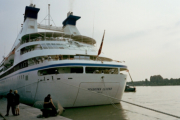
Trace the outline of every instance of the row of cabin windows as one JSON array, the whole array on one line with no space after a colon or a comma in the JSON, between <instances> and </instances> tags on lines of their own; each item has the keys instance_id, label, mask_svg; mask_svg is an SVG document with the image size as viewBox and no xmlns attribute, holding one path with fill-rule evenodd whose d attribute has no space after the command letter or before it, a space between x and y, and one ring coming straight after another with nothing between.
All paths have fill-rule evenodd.
<instances>
[{"instance_id":1,"label":"row of cabin windows","mask_svg":"<svg viewBox=\"0 0 180 120\"><path fill-rule=\"evenodd\" d=\"M25 53L30 52L34 50L50 49L64 49L79 50L83 50L83 51L85 50L96 51L96 48L91 46L92 47L88 46L78 46L66 44L54 43L45 43L43 44L38 44L27 46L21 49L20 52L21 55Z\"/></svg>"},{"instance_id":2,"label":"row of cabin windows","mask_svg":"<svg viewBox=\"0 0 180 120\"><path fill-rule=\"evenodd\" d=\"M1 75L0 74L0 78L2 78L18 70L28 67L28 60L24 60L26 61L21 62L9 70L5 73Z\"/></svg>"},{"instance_id":3,"label":"row of cabin windows","mask_svg":"<svg viewBox=\"0 0 180 120\"><path fill-rule=\"evenodd\" d=\"M28 75L24 76L25 75L23 75L17 76L17 79L20 79L18 80L23 79L28 80Z\"/></svg>"},{"instance_id":4,"label":"row of cabin windows","mask_svg":"<svg viewBox=\"0 0 180 120\"><path fill-rule=\"evenodd\" d=\"M41 37L36 37L38 38L30 38L32 39L26 38L26 39L21 41L21 44L28 43L28 42L41 41L69 41L70 39L70 38L56 37L43 37L45 38Z\"/></svg>"},{"instance_id":5,"label":"row of cabin windows","mask_svg":"<svg viewBox=\"0 0 180 120\"><path fill-rule=\"evenodd\" d=\"M17 76L17 80L23 80L21 79L25 80L24 79L27 80L28 80L28 75L19 75L21 76ZM13 80L13 78L11 79L10 77L10 80ZM3 81L2 81L3 84L5 82ZM0 82L0 83L1 83L1 82Z\"/></svg>"},{"instance_id":6,"label":"row of cabin windows","mask_svg":"<svg viewBox=\"0 0 180 120\"><path fill-rule=\"evenodd\" d=\"M38 75L42 76L43 75L59 74L62 73L83 73L83 67L60 67L58 68L53 68L41 70L38 71ZM86 73L95 74L118 74L118 68L112 68L96 67L86 67L85 70ZM25 80L28 80L28 76L21 75L16 77L18 78L16 79L24 79L25 77ZM57 78L57 80L60 80L60 78ZM52 75L52 79L53 81L53 77Z\"/></svg>"},{"instance_id":7,"label":"row of cabin windows","mask_svg":"<svg viewBox=\"0 0 180 120\"><path fill-rule=\"evenodd\" d=\"M60 74L73 73L71 74L76 73L83 73L84 69L83 71L83 67L57 67L59 68L54 68L39 70L38 73L39 76L47 75L56 74ZM118 68L114 68L98 67L85 67L85 73L92 74L118 74Z\"/></svg>"},{"instance_id":8,"label":"row of cabin windows","mask_svg":"<svg viewBox=\"0 0 180 120\"><path fill-rule=\"evenodd\" d=\"M61 67L57 68L54 68L43 70L42 69L39 73L39 75L53 74L66 73L83 73L83 67ZM116 68L108 68L98 67L100 68L94 67L86 67L85 72L88 73L94 73L99 74L97 73L101 74L99 73L110 74L119 74L117 73L118 69ZM1 75L0 74L0 78L2 78L18 70L28 67L30 63L28 65L28 60L26 60L18 64L9 70L5 73ZM80 59L81 57L85 58L87 57L87 60L90 56L71 56L63 55L61 56L60 54L62 60L63 59L65 58L66 60L66 57L71 57L69 58L74 57L76 59ZM40 59L39 57L38 60Z\"/></svg>"},{"instance_id":9,"label":"row of cabin windows","mask_svg":"<svg viewBox=\"0 0 180 120\"><path fill-rule=\"evenodd\" d=\"M24 79L24 75L19 75L21 76L17 76L17 79Z\"/></svg>"},{"instance_id":10,"label":"row of cabin windows","mask_svg":"<svg viewBox=\"0 0 180 120\"><path fill-rule=\"evenodd\" d=\"M48 55L46 56L41 56L32 58L28 60L28 61L29 66L31 66L35 64L39 64L47 61L51 61L66 60L96 60L96 57L97 56L89 56L85 55L87 56L78 55L74 56L76 55ZM111 61L110 59L106 58L101 58L97 59L98 61L100 60L107 61Z\"/></svg>"},{"instance_id":11,"label":"row of cabin windows","mask_svg":"<svg viewBox=\"0 0 180 120\"><path fill-rule=\"evenodd\" d=\"M42 79L37 79L40 81L45 81L48 80L46 81L53 80L61 80L61 78L54 78L52 75L51 78L47 78L45 77ZM70 79L69 77L68 79ZM71 79L72 79L72 78L71 77Z\"/></svg>"}]
</instances>

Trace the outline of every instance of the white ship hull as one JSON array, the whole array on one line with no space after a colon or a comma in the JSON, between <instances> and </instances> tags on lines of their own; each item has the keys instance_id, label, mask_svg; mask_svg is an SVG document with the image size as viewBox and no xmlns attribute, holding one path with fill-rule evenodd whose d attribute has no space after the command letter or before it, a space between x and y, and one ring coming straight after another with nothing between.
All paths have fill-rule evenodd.
<instances>
[{"instance_id":1,"label":"white ship hull","mask_svg":"<svg viewBox=\"0 0 180 120\"><path fill-rule=\"evenodd\" d=\"M47 94L51 94L53 99L53 100L57 101L64 107L71 107L88 106L97 105L110 104L111 100L107 97L103 96L102 94L110 96L119 99L121 99L122 95L123 95L124 89L126 82L126 75L122 74L87 74L85 73L81 74L77 73L73 74L56 74L52 75L38 76L38 70L43 68L47 68L51 66L56 66L56 67L64 65L66 62L66 65L71 64L79 64L79 62L75 61L65 60L67 61L50 61L46 62L23 69L20 70L6 77L7 78L0 79L1 86L0 87L0 93L1 95L5 95L8 93L9 89L17 89L19 93L21 96L21 102L26 104L30 104L32 105L37 101L43 101ZM119 103L119 101L115 100L112 101L115 103ZM28 80L26 80L25 76L28 76ZM92 91L94 91L98 93L98 94L93 93ZM94 63L90 63L92 64L97 65L97 61L96 64ZM85 65L88 63L80 63ZM106 67L106 64L101 65ZM104 77L102 80L102 76Z\"/></svg>"}]
</instances>

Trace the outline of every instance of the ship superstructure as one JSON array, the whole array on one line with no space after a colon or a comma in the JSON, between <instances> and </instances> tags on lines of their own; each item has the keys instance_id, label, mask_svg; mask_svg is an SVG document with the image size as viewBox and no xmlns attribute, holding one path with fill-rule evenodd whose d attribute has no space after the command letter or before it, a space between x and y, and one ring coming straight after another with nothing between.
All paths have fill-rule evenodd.
<instances>
[{"instance_id":1,"label":"ship superstructure","mask_svg":"<svg viewBox=\"0 0 180 120\"><path fill-rule=\"evenodd\" d=\"M90 91L95 91L100 94L108 94L108 95L116 98L121 99L125 87L126 81L126 75L120 72L126 70L127 66L122 62L118 61L114 61L110 58L104 55L103 53L97 57L98 51L95 46L96 42L93 38L81 35L76 26L76 21L81 18L78 16L74 16L70 11L67 16L67 17L63 22L63 27L51 26L49 22L48 25L39 24L37 23L38 13L40 9L35 7L36 6L32 4L25 7L24 21L22 28L12 48L10 53L3 60L0 64L0 95L6 95L10 89L18 90L21 97L21 102L28 104L33 104L37 101L42 101L47 94L51 94L53 99L59 101L63 107L70 107L85 106L106 104L110 104L109 99L103 96L95 94ZM49 30L51 32L38 32L38 28L43 29ZM87 89L87 91L80 89L81 88ZM115 101L113 102L117 103L120 101Z\"/></svg>"}]
</instances>

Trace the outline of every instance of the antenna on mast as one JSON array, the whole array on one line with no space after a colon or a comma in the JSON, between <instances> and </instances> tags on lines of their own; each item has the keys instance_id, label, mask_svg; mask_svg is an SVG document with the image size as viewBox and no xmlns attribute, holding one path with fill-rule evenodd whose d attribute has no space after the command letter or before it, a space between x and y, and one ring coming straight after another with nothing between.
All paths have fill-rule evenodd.
<instances>
[{"instance_id":1,"label":"antenna on mast","mask_svg":"<svg viewBox=\"0 0 180 120\"><path fill-rule=\"evenodd\" d=\"M33 0L30 0L30 4L33 4Z\"/></svg>"},{"instance_id":2,"label":"antenna on mast","mask_svg":"<svg viewBox=\"0 0 180 120\"><path fill-rule=\"evenodd\" d=\"M4 41L4 53L3 58L5 58L5 46L6 46Z\"/></svg>"},{"instance_id":3,"label":"antenna on mast","mask_svg":"<svg viewBox=\"0 0 180 120\"><path fill-rule=\"evenodd\" d=\"M52 16L50 15L50 4L48 4L48 13L46 16L38 25L40 25L45 20L45 22L46 22L46 20L48 20L48 23L47 23L48 25L46 25L49 28L52 26L52 24L50 24L50 21L52 21L56 27L56 25L53 19L52 19ZM42 29L44 29L43 27ZM46 24L46 23L45 23ZM41 29L41 28L40 28Z\"/></svg>"},{"instance_id":4,"label":"antenna on mast","mask_svg":"<svg viewBox=\"0 0 180 120\"><path fill-rule=\"evenodd\" d=\"M50 4L48 4L48 26L50 26Z\"/></svg>"}]
</instances>

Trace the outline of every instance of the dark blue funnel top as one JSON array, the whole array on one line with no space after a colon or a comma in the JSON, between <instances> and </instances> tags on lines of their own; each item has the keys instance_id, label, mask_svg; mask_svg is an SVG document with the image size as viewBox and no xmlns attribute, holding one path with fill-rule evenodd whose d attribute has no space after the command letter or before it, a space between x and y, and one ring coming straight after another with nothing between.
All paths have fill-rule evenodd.
<instances>
[{"instance_id":1,"label":"dark blue funnel top","mask_svg":"<svg viewBox=\"0 0 180 120\"><path fill-rule=\"evenodd\" d=\"M69 24L70 25L74 25L75 26L76 25L76 21L82 17L71 15L69 15L63 22L63 27Z\"/></svg>"},{"instance_id":2,"label":"dark blue funnel top","mask_svg":"<svg viewBox=\"0 0 180 120\"><path fill-rule=\"evenodd\" d=\"M37 19L38 15L38 13L40 9L38 8L27 6L26 6L25 10L24 21L25 21L27 17Z\"/></svg>"}]
</instances>

